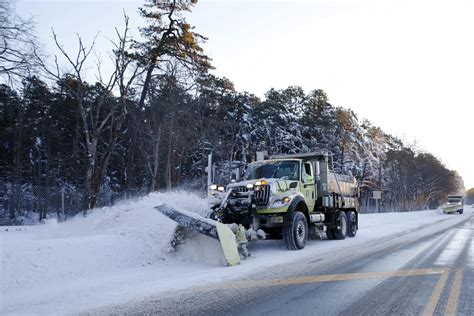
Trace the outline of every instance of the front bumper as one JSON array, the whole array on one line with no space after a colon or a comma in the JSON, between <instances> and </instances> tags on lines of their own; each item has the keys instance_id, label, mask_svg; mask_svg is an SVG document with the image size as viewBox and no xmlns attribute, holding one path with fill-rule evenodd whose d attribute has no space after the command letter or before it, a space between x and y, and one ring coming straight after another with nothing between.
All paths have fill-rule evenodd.
<instances>
[{"instance_id":1,"label":"front bumper","mask_svg":"<svg viewBox=\"0 0 474 316\"><path fill-rule=\"evenodd\" d=\"M285 214L269 214L267 215L256 215L255 218L259 226L260 227L264 229L266 228L270 228L283 227L284 217Z\"/></svg>"},{"instance_id":2,"label":"front bumper","mask_svg":"<svg viewBox=\"0 0 474 316\"><path fill-rule=\"evenodd\" d=\"M283 217L287 212L288 206L277 208L269 208L266 206L258 206L251 200L238 200L230 199L225 210L227 221L242 224L247 227L253 226L254 229L280 227L283 225Z\"/></svg>"}]
</instances>

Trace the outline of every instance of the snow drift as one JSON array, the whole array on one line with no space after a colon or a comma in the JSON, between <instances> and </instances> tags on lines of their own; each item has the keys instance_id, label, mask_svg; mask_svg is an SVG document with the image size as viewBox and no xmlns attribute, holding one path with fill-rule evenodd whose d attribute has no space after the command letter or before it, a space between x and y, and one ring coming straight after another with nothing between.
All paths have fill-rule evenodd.
<instances>
[{"instance_id":1,"label":"snow drift","mask_svg":"<svg viewBox=\"0 0 474 316\"><path fill-rule=\"evenodd\" d=\"M0 291L4 292L19 287L26 287L45 282L61 281L61 279L79 279L89 275L99 275L121 270L159 264L169 259L190 260L201 260L209 262L209 257L219 264L220 258L212 239L197 237L186 242L177 256L168 246L177 224L153 208L157 204L166 203L176 208L195 212L203 216L207 211L206 201L193 194L181 193L152 193L146 197L135 201L127 201L115 206L92 210L86 218L80 215L69 221L62 223L51 221L44 225L19 228L2 228L1 248L2 250ZM194 243L200 243L202 247L195 247Z\"/></svg>"}]
</instances>

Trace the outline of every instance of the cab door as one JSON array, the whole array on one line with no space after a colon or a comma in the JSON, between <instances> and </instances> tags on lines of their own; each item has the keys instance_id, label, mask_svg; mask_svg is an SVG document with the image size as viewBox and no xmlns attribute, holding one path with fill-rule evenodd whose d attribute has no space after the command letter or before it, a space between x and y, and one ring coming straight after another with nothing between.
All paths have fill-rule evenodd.
<instances>
[{"instance_id":1,"label":"cab door","mask_svg":"<svg viewBox=\"0 0 474 316\"><path fill-rule=\"evenodd\" d=\"M302 192L305 197L306 203L310 212L312 212L314 209L316 198L316 189L315 182L314 173L311 162L303 162L301 170L302 170Z\"/></svg>"}]
</instances>

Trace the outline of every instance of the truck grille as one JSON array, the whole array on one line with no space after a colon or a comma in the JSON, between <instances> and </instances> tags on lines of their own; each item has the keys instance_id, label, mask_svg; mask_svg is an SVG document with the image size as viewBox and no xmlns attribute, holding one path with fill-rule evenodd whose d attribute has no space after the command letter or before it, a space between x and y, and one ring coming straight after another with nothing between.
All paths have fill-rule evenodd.
<instances>
[{"instance_id":1,"label":"truck grille","mask_svg":"<svg viewBox=\"0 0 474 316\"><path fill-rule=\"evenodd\" d=\"M266 185L262 187L261 186L261 190L255 190L254 193L254 201L256 206L264 206L268 203L270 195L270 185ZM249 192L247 191L251 190L244 186L234 187L235 192Z\"/></svg>"}]
</instances>

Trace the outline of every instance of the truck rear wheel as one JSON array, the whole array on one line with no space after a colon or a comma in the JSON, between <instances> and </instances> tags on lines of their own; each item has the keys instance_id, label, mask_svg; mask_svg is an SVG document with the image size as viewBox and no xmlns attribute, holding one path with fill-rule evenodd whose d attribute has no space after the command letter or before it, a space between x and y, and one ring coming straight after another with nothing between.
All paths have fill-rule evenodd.
<instances>
[{"instance_id":1,"label":"truck rear wheel","mask_svg":"<svg viewBox=\"0 0 474 316\"><path fill-rule=\"evenodd\" d=\"M351 211L350 211L346 213L347 221L347 236L350 237L355 237L357 232L358 227L357 226L357 220L355 212Z\"/></svg>"},{"instance_id":2,"label":"truck rear wheel","mask_svg":"<svg viewBox=\"0 0 474 316\"><path fill-rule=\"evenodd\" d=\"M335 228L333 231L333 232L335 239L340 240L342 240L346 238L347 232L347 217L344 211L338 211L338 224L339 228Z\"/></svg>"},{"instance_id":3,"label":"truck rear wheel","mask_svg":"<svg viewBox=\"0 0 474 316\"><path fill-rule=\"evenodd\" d=\"M283 236L284 242L286 246L289 250L295 250L304 249L305 245L308 238L308 226L307 221L305 215L301 212L294 212L288 216L288 220L284 223L283 230Z\"/></svg>"}]
</instances>

